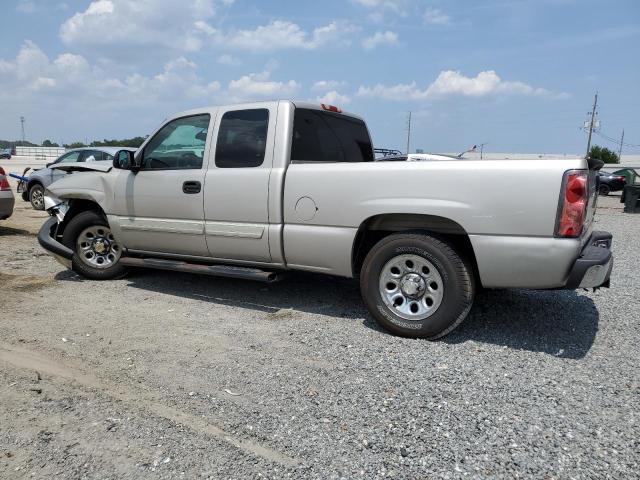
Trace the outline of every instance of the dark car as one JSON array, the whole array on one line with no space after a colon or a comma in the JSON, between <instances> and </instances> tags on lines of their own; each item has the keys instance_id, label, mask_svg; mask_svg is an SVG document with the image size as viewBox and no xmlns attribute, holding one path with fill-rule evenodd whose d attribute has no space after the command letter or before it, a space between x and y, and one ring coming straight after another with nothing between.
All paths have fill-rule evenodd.
<instances>
[{"instance_id":1,"label":"dark car","mask_svg":"<svg viewBox=\"0 0 640 480\"><path fill-rule=\"evenodd\" d=\"M12 153L15 155L15 153L13 153L11 148L7 148L7 149L0 150L0 159L11 159Z\"/></svg>"},{"instance_id":2,"label":"dark car","mask_svg":"<svg viewBox=\"0 0 640 480\"><path fill-rule=\"evenodd\" d=\"M612 192L624 190L623 189L626 183L626 178L622 176L600 171L598 174L598 188L599 194L605 196Z\"/></svg>"}]
</instances>

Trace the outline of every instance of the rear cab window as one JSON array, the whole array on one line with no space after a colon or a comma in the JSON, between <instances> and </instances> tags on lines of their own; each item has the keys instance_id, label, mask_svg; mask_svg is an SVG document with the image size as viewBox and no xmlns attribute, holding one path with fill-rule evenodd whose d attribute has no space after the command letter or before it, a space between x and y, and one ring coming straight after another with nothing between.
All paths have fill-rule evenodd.
<instances>
[{"instance_id":1,"label":"rear cab window","mask_svg":"<svg viewBox=\"0 0 640 480\"><path fill-rule=\"evenodd\" d=\"M366 125L362 120L342 114L311 109L297 108L295 111L291 155L291 163L315 163L322 162L326 163L343 162L370 162L374 160L373 146Z\"/></svg>"}]
</instances>

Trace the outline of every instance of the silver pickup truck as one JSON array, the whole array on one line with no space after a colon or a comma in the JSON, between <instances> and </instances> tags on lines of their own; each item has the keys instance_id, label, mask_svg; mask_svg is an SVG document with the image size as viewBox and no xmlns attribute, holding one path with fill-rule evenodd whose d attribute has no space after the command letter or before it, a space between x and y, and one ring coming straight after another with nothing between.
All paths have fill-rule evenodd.
<instances>
[{"instance_id":1,"label":"silver pickup truck","mask_svg":"<svg viewBox=\"0 0 640 480\"><path fill-rule=\"evenodd\" d=\"M142 267L271 281L287 270L301 270L359 279L362 296L371 315L388 330L399 335L436 339L452 331L468 314L478 287L548 289L608 286L612 265L611 234L591 230L596 204L596 170L602 165L582 159L481 161L450 158L436 161L375 161L370 136L363 119L332 106L285 101L276 101L195 109L167 119L136 153L124 150L116 153L113 165L79 164L55 167L72 171L95 170L65 176L45 191L45 207L52 216L38 234L41 245L68 267L90 279L111 279L123 276L129 267Z\"/></svg>"}]
</instances>

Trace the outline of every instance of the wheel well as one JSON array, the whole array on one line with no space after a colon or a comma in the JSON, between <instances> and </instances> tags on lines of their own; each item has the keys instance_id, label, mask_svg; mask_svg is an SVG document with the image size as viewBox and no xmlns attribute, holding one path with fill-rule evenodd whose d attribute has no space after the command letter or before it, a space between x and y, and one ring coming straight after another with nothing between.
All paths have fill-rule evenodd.
<instances>
[{"instance_id":1,"label":"wheel well","mask_svg":"<svg viewBox=\"0 0 640 480\"><path fill-rule=\"evenodd\" d=\"M456 222L447 218L433 215L409 214L385 214L372 217L361 224L356 235L352 251L352 269L354 276L358 276L365 258L374 245L384 238L394 233L421 232L434 235L450 243L458 253L466 258L472 265L477 285L481 285L475 254L469 236L462 226Z\"/></svg>"},{"instance_id":2,"label":"wheel well","mask_svg":"<svg viewBox=\"0 0 640 480\"><path fill-rule=\"evenodd\" d=\"M69 208L65 215L64 220L61 224L59 228L59 234L62 234L70 220L82 212L91 210L95 211L101 215L106 219L106 214L98 204L92 201L83 199L71 199L69 203Z\"/></svg>"},{"instance_id":3,"label":"wheel well","mask_svg":"<svg viewBox=\"0 0 640 480\"><path fill-rule=\"evenodd\" d=\"M27 192L30 192L31 188L35 185L39 185L43 187L45 187L44 186L40 180L34 180L27 183Z\"/></svg>"}]
</instances>

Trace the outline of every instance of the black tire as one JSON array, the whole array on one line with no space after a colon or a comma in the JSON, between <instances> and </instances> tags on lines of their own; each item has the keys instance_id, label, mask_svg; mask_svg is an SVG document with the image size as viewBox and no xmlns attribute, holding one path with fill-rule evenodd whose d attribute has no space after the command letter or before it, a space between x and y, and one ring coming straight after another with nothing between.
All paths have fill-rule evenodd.
<instances>
[{"instance_id":1,"label":"black tire","mask_svg":"<svg viewBox=\"0 0 640 480\"><path fill-rule=\"evenodd\" d=\"M29 189L29 200L32 206L36 210L44 210L44 187L40 184L37 183L32 185Z\"/></svg>"},{"instance_id":2,"label":"black tire","mask_svg":"<svg viewBox=\"0 0 640 480\"><path fill-rule=\"evenodd\" d=\"M443 337L457 327L466 317L472 307L475 289L473 270L468 260L458 254L450 244L434 236L416 233L390 235L375 245L365 258L360 277L361 294L369 311L380 325L387 330L400 336L433 340ZM422 257L432 264L437 269L443 284L443 293L441 302L435 311L425 319L408 320L403 318L384 302L379 288L380 278L383 268L394 257L407 254Z\"/></svg>"},{"instance_id":3,"label":"black tire","mask_svg":"<svg viewBox=\"0 0 640 480\"><path fill-rule=\"evenodd\" d=\"M599 193L599 195L606 196L608 196L611 190L609 186L605 184L601 184L598 189Z\"/></svg>"},{"instance_id":4,"label":"black tire","mask_svg":"<svg viewBox=\"0 0 640 480\"><path fill-rule=\"evenodd\" d=\"M62 243L75 252L72 258L72 269L77 273L87 278L94 280L107 280L121 278L127 274L127 269L117 261L112 265L106 268L98 268L92 267L83 261L79 256L77 252L76 243L79 235L86 229L93 226L99 226L109 228L108 222L101 213L92 210L82 212L71 219L65 229L63 235Z\"/></svg>"},{"instance_id":5,"label":"black tire","mask_svg":"<svg viewBox=\"0 0 640 480\"><path fill-rule=\"evenodd\" d=\"M30 200L29 196L29 192L27 191L23 191L21 194L22 200L26 202L29 202Z\"/></svg>"}]
</instances>

